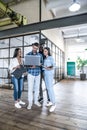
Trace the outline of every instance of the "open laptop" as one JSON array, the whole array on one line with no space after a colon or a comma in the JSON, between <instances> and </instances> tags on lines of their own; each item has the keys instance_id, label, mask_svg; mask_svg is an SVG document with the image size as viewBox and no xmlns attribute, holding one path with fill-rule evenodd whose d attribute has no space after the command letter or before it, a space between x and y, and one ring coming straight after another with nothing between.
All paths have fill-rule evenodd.
<instances>
[{"instance_id":1,"label":"open laptop","mask_svg":"<svg viewBox=\"0 0 87 130\"><path fill-rule=\"evenodd\" d=\"M38 55L26 55L24 61L24 65L27 66L31 65L40 66L41 65L40 60L41 57Z\"/></svg>"}]
</instances>

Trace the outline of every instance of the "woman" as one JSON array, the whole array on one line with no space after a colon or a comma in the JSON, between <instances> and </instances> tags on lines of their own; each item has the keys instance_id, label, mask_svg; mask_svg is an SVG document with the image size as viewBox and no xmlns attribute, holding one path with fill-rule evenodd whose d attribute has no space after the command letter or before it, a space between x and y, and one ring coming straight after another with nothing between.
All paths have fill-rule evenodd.
<instances>
[{"instance_id":1,"label":"woman","mask_svg":"<svg viewBox=\"0 0 87 130\"><path fill-rule=\"evenodd\" d=\"M14 52L13 59L11 61L9 69L10 69L11 77L12 82L14 86L14 93L15 107L17 108L21 108L21 105L25 105L25 102L21 101L21 97L23 86L24 75L21 75L21 77L17 78L14 74L15 71L20 68L20 65L22 65L22 57L21 59L22 53L20 48L16 48Z\"/></svg>"},{"instance_id":2,"label":"woman","mask_svg":"<svg viewBox=\"0 0 87 130\"><path fill-rule=\"evenodd\" d=\"M54 111L56 107L55 102L55 96L53 88L53 82L54 68L55 64L53 59L50 53L50 48L46 47L45 47L43 51L44 56L45 56L43 68L44 67L43 69L44 71L44 77L45 83L48 93L50 100L51 101L47 103L47 106L51 106L49 110L51 112L53 112Z\"/></svg>"}]
</instances>

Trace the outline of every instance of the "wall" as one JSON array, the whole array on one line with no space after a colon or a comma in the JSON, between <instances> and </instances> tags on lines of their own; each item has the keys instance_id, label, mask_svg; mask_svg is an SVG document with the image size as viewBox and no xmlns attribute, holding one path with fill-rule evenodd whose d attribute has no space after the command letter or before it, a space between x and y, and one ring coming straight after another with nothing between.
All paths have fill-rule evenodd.
<instances>
[{"instance_id":1,"label":"wall","mask_svg":"<svg viewBox=\"0 0 87 130\"><path fill-rule=\"evenodd\" d=\"M25 16L26 16L26 17L28 20L29 25L30 23L34 23L39 21L39 0L27 0L29 1L25 1L16 5L11 6L12 9L17 12Z\"/></svg>"},{"instance_id":2,"label":"wall","mask_svg":"<svg viewBox=\"0 0 87 130\"><path fill-rule=\"evenodd\" d=\"M51 11L46 8L46 4L45 4L44 0L42 0L42 6L41 13L42 11L41 15L42 14L41 20L43 21L53 19L53 15L52 15Z\"/></svg>"},{"instance_id":3,"label":"wall","mask_svg":"<svg viewBox=\"0 0 87 130\"><path fill-rule=\"evenodd\" d=\"M39 20L39 0L28 0L30 1L26 1L20 4L13 6L12 7L15 11L19 12L24 15L28 18L28 22L29 24L31 23L38 22ZM55 44L63 51L64 51L64 42L63 40L61 31L60 31L57 29L48 29L50 30L45 30L41 32ZM42 18L41 16L42 21L44 20L53 19L52 13L48 10L47 10L44 0L42 0Z\"/></svg>"},{"instance_id":4,"label":"wall","mask_svg":"<svg viewBox=\"0 0 87 130\"><path fill-rule=\"evenodd\" d=\"M85 50L87 47L87 43L85 42L79 43L81 42L76 42L76 40L74 39L65 39L65 62L66 60L65 67L65 74L67 77L67 66L66 65L68 61L75 62L76 62L78 56L79 56L83 59L87 59L86 54L87 56L87 51ZM76 77L79 77L80 73L80 70L77 69L77 65L76 68ZM85 66L85 71L87 75L87 66Z\"/></svg>"},{"instance_id":5,"label":"wall","mask_svg":"<svg viewBox=\"0 0 87 130\"><path fill-rule=\"evenodd\" d=\"M64 51L64 42L63 38L62 33L60 30L56 29L48 29L50 30L46 30L42 31L43 34L55 44L63 51Z\"/></svg>"}]
</instances>

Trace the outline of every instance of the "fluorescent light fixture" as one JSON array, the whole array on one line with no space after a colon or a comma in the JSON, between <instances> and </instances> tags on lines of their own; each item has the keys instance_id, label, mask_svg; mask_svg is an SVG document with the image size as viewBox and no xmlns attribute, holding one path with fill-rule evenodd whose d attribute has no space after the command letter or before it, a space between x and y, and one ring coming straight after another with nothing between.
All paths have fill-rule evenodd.
<instances>
[{"instance_id":1,"label":"fluorescent light fixture","mask_svg":"<svg viewBox=\"0 0 87 130\"><path fill-rule=\"evenodd\" d=\"M69 9L71 12L75 12L79 10L80 8L80 4L75 1L77 0L73 0L73 4L69 7Z\"/></svg>"},{"instance_id":2,"label":"fluorescent light fixture","mask_svg":"<svg viewBox=\"0 0 87 130\"><path fill-rule=\"evenodd\" d=\"M77 36L76 40L75 38L76 42L81 43L85 42L84 38L83 40L82 37L79 35L80 31L80 27L77 31Z\"/></svg>"},{"instance_id":3,"label":"fluorescent light fixture","mask_svg":"<svg viewBox=\"0 0 87 130\"><path fill-rule=\"evenodd\" d=\"M81 43L86 42L84 40L80 38L76 38L76 42Z\"/></svg>"}]
</instances>

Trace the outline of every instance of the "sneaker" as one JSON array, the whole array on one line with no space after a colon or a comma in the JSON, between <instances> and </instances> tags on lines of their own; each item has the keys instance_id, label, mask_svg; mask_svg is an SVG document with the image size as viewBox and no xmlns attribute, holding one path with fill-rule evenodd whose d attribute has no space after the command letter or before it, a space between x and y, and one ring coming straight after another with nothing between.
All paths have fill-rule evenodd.
<instances>
[{"instance_id":1,"label":"sneaker","mask_svg":"<svg viewBox=\"0 0 87 130\"><path fill-rule=\"evenodd\" d=\"M43 98L38 99L39 102L42 103L43 102Z\"/></svg>"},{"instance_id":2,"label":"sneaker","mask_svg":"<svg viewBox=\"0 0 87 130\"><path fill-rule=\"evenodd\" d=\"M21 105L25 105L25 102L24 102L20 100L19 103Z\"/></svg>"},{"instance_id":3,"label":"sneaker","mask_svg":"<svg viewBox=\"0 0 87 130\"><path fill-rule=\"evenodd\" d=\"M39 102L35 102L35 104L36 106L41 107L41 104Z\"/></svg>"},{"instance_id":4,"label":"sneaker","mask_svg":"<svg viewBox=\"0 0 87 130\"><path fill-rule=\"evenodd\" d=\"M31 108L30 104L29 106L28 104L27 109L30 110Z\"/></svg>"},{"instance_id":5,"label":"sneaker","mask_svg":"<svg viewBox=\"0 0 87 130\"><path fill-rule=\"evenodd\" d=\"M16 109L17 108L21 108L20 104L18 102L16 103L15 104Z\"/></svg>"},{"instance_id":6,"label":"sneaker","mask_svg":"<svg viewBox=\"0 0 87 130\"><path fill-rule=\"evenodd\" d=\"M49 112L53 112L55 110L56 106L57 105L52 105L49 110Z\"/></svg>"},{"instance_id":7,"label":"sneaker","mask_svg":"<svg viewBox=\"0 0 87 130\"><path fill-rule=\"evenodd\" d=\"M47 102L46 106L49 107L47 106L52 106L52 102Z\"/></svg>"}]
</instances>

